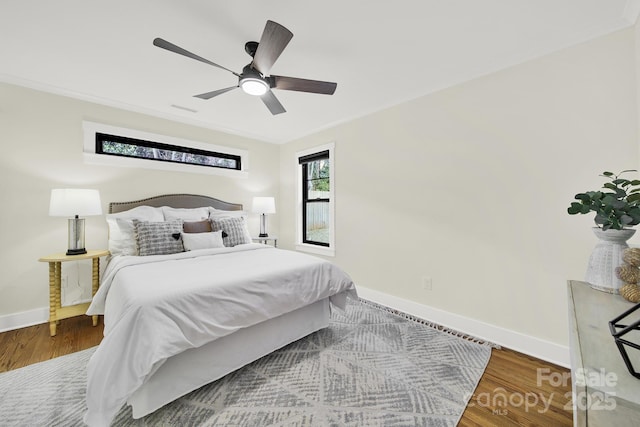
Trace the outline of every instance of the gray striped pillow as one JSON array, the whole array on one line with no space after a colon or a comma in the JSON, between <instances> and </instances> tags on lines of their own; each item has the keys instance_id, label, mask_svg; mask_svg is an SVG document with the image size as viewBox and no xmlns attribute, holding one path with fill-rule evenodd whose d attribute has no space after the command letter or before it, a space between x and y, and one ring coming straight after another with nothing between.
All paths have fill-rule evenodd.
<instances>
[{"instance_id":1,"label":"gray striped pillow","mask_svg":"<svg viewBox=\"0 0 640 427\"><path fill-rule=\"evenodd\" d=\"M139 256L172 254L184 251L183 243L180 236L183 228L183 220L176 220L161 222L151 222L134 220L135 234Z\"/></svg>"},{"instance_id":2,"label":"gray striped pillow","mask_svg":"<svg viewBox=\"0 0 640 427\"><path fill-rule=\"evenodd\" d=\"M247 225L243 217L224 217L220 218L216 218L211 220L213 231L223 230L223 242L226 247L232 247L240 244L251 243L252 241L251 237L248 231Z\"/></svg>"}]
</instances>

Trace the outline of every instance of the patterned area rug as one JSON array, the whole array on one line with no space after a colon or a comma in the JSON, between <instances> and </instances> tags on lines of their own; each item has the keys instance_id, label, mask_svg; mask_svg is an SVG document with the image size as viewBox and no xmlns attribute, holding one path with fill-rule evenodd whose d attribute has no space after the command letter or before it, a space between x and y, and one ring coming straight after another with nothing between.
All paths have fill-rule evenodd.
<instances>
[{"instance_id":1,"label":"patterned area rug","mask_svg":"<svg viewBox=\"0 0 640 427\"><path fill-rule=\"evenodd\" d=\"M491 348L438 330L378 306L362 301L358 303L351 302L345 313L334 309L330 327L297 341L213 383L199 389L139 420L132 419L130 407L124 407L114 421L113 426L407 426L456 426L489 360ZM85 403L86 364L94 349L90 349L0 374L0 426L81 426Z\"/></svg>"}]
</instances>

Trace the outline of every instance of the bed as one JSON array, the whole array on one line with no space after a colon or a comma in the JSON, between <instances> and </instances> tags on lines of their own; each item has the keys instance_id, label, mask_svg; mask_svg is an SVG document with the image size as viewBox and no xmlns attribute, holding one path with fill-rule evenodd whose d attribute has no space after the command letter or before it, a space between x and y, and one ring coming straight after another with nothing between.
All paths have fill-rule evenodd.
<instances>
[{"instance_id":1,"label":"bed","mask_svg":"<svg viewBox=\"0 0 640 427\"><path fill-rule=\"evenodd\" d=\"M331 307L344 309L348 297L357 298L355 287L350 277L338 267L321 258L250 242L243 206L200 195L174 194L130 202L118 202L109 204L109 247L111 251L101 282L87 315L104 315L105 336L87 365L87 411L83 420L90 426L107 426L124 404L131 404L134 418L139 418L192 391L317 330L328 327ZM167 253L162 245L175 245L179 240L184 250ZM208 223L213 228L205 230L200 228Z\"/></svg>"}]
</instances>

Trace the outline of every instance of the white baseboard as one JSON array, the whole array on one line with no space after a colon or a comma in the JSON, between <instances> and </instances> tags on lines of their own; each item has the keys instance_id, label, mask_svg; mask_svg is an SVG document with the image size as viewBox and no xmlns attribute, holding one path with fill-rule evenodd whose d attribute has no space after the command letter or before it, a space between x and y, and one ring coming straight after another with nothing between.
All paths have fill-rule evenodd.
<instances>
[{"instance_id":1,"label":"white baseboard","mask_svg":"<svg viewBox=\"0 0 640 427\"><path fill-rule=\"evenodd\" d=\"M48 322L49 316L49 306L22 312L9 314L0 316L0 332L18 329Z\"/></svg>"},{"instance_id":2,"label":"white baseboard","mask_svg":"<svg viewBox=\"0 0 640 427\"><path fill-rule=\"evenodd\" d=\"M440 325L511 349L564 367L570 368L569 347L557 344L500 327L448 312L412 301L397 297L378 291L358 286L357 290L360 297L435 323Z\"/></svg>"},{"instance_id":3,"label":"white baseboard","mask_svg":"<svg viewBox=\"0 0 640 427\"><path fill-rule=\"evenodd\" d=\"M570 366L569 346L564 346L524 334L435 308L378 291L358 286L358 294L363 298L404 312L409 314L467 334L471 336L497 344L567 368ZM48 322L49 314L49 307L42 308L0 316L0 332L18 329Z\"/></svg>"}]
</instances>

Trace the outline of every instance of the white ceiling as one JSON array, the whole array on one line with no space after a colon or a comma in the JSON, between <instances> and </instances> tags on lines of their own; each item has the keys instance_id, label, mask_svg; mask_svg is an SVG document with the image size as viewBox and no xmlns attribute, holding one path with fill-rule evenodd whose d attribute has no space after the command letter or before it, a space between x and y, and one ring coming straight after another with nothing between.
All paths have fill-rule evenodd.
<instances>
[{"instance_id":1,"label":"white ceiling","mask_svg":"<svg viewBox=\"0 0 640 427\"><path fill-rule=\"evenodd\" d=\"M542 55L633 25L640 9L639 0L320 0L220 1L208 0L1 0L0 11L0 80L279 144L325 128ZM161 37L238 73L252 60L243 50L246 41L259 39L267 19L283 24L295 35L271 70L272 74L338 82L338 89L333 96L274 90L287 112L273 117L260 100L236 90L206 101L192 95L238 84L231 73L153 46L153 38ZM173 105L198 111L188 112Z\"/></svg>"}]
</instances>

